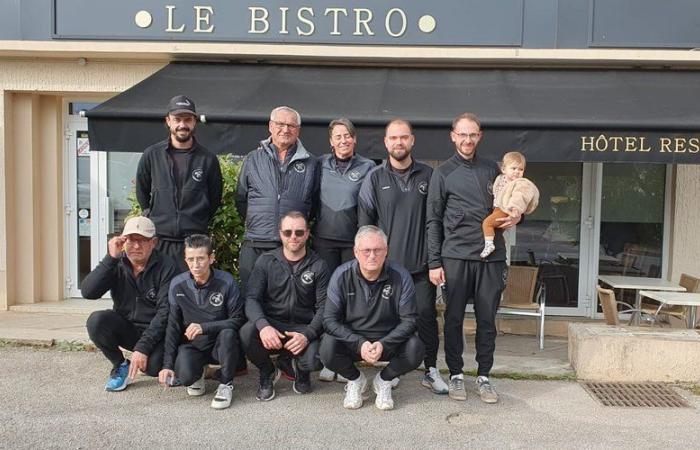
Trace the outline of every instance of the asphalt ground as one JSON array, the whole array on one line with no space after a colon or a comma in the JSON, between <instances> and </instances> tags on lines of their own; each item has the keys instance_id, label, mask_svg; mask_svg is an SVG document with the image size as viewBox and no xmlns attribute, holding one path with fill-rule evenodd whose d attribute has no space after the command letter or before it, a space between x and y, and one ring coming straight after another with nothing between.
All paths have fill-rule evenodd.
<instances>
[{"instance_id":1,"label":"asphalt ground","mask_svg":"<svg viewBox=\"0 0 700 450\"><path fill-rule=\"evenodd\" d=\"M161 389L154 378L140 377L123 392L109 393L102 390L110 367L98 352L68 352L46 349L4 347L0 352L0 448L17 449L55 448L78 449L107 448L384 448L661 448L698 448L700 444L700 398L686 390L677 389L694 407L678 409L643 409L602 407L574 381L519 381L504 379L492 380L502 399L495 406L481 403L473 389L473 378L467 376L468 400L463 403L433 394L419 384L419 372L408 373L394 392L395 411L380 411L375 407L373 394L360 410L350 411L342 408L343 384L314 381L314 392L304 396L296 395L287 380L278 381L276 398L266 403L256 401L257 370L235 380L234 402L228 410L215 411L208 406L218 383L207 380L207 394L201 397L188 397L184 388ZM375 369L365 369L371 377Z\"/></svg>"}]
</instances>

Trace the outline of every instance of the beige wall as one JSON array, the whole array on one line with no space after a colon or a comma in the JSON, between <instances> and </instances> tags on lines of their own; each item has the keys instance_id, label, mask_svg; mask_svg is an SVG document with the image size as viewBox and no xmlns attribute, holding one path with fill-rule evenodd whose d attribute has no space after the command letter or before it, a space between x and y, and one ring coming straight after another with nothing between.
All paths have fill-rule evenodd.
<instances>
[{"instance_id":1,"label":"beige wall","mask_svg":"<svg viewBox=\"0 0 700 450\"><path fill-rule=\"evenodd\" d=\"M687 273L694 276L700 276L700 236L698 229L700 222L700 165L678 165L676 169L675 196L671 234L671 253L672 257L670 266L671 280L678 280L681 273Z\"/></svg>"},{"instance_id":2,"label":"beige wall","mask_svg":"<svg viewBox=\"0 0 700 450\"><path fill-rule=\"evenodd\" d=\"M82 65L63 61L0 61L0 95L2 99L0 113L0 175L3 182L0 186L0 310L6 310L10 305L62 300L64 296L63 167L64 138L63 107L64 99L79 100L103 100L132 86L161 68L163 63L98 63Z\"/></svg>"}]
</instances>

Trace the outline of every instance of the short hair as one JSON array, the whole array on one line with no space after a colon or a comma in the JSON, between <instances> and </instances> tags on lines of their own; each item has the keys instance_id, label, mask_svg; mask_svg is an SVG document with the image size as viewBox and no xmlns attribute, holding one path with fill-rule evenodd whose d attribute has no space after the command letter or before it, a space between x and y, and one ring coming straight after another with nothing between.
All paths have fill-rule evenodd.
<instances>
[{"instance_id":1,"label":"short hair","mask_svg":"<svg viewBox=\"0 0 700 450\"><path fill-rule=\"evenodd\" d=\"M297 125L301 127L301 116L298 111L297 111L290 107L286 106L280 106L273 109L270 114L270 121L275 121L275 117L278 112L282 111L286 111L291 113L295 115L296 117Z\"/></svg>"},{"instance_id":2,"label":"short hair","mask_svg":"<svg viewBox=\"0 0 700 450\"><path fill-rule=\"evenodd\" d=\"M465 112L456 117L452 122L452 129L454 130L459 121L466 120L467 120L472 122L476 124L481 131L481 122L477 115L473 113L467 112Z\"/></svg>"},{"instance_id":3,"label":"short hair","mask_svg":"<svg viewBox=\"0 0 700 450\"><path fill-rule=\"evenodd\" d=\"M186 248L196 249L199 248L204 248L207 250L207 254L210 255L213 253L213 241L209 236L201 234L193 234L185 238L184 243Z\"/></svg>"},{"instance_id":4,"label":"short hair","mask_svg":"<svg viewBox=\"0 0 700 450\"><path fill-rule=\"evenodd\" d=\"M359 240L368 235L374 234L380 236L384 242L385 246L388 246L388 237L384 231L378 227L373 225L365 225L360 227L357 232L355 236L354 243L355 247L359 247Z\"/></svg>"},{"instance_id":5,"label":"short hair","mask_svg":"<svg viewBox=\"0 0 700 450\"><path fill-rule=\"evenodd\" d=\"M388 122L385 128L385 136L387 132L389 127L394 124L401 124L406 125L409 129L410 133L413 134L413 129L412 125L408 120L398 117L393 119Z\"/></svg>"},{"instance_id":6,"label":"short hair","mask_svg":"<svg viewBox=\"0 0 700 450\"><path fill-rule=\"evenodd\" d=\"M285 213L280 217L279 226L280 231L282 227L282 223L286 218L299 219L303 219L305 223L305 226L308 230L308 221L306 215L299 211L293 210Z\"/></svg>"},{"instance_id":7,"label":"short hair","mask_svg":"<svg viewBox=\"0 0 700 450\"><path fill-rule=\"evenodd\" d=\"M330 122L328 127L329 139L332 135L333 129L337 126L343 126L347 129L351 136L356 137L356 130L354 124L348 119L344 117L340 117L342 118L335 119Z\"/></svg>"},{"instance_id":8,"label":"short hair","mask_svg":"<svg viewBox=\"0 0 700 450\"><path fill-rule=\"evenodd\" d=\"M522 165L524 169L526 165L526 160L525 156L521 153L516 151L512 151L507 153L502 157L501 166L504 167L510 163L514 163Z\"/></svg>"}]
</instances>

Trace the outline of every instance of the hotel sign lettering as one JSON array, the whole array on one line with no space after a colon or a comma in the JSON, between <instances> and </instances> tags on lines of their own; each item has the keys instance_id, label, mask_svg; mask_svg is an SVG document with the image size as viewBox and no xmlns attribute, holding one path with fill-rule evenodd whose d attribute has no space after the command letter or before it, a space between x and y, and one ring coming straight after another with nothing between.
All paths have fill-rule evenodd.
<instances>
[{"instance_id":1,"label":"hotel sign lettering","mask_svg":"<svg viewBox=\"0 0 700 450\"><path fill-rule=\"evenodd\" d=\"M632 153L636 152L643 153L655 152L660 153L686 153L695 154L700 152L700 137L677 136L673 137L665 136L661 136L651 139L646 136L622 136L601 134L597 136L581 136L581 152L617 152Z\"/></svg>"},{"instance_id":2,"label":"hotel sign lettering","mask_svg":"<svg viewBox=\"0 0 700 450\"><path fill-rule=\"evenodd\" d=\"M143 0L112 1L100 0L54 0L54 26L53 35L54 39L150 40L207 41L218 42L260 42L338 44L443 45L497 45L518 46L522 44L523 17L523 0L501 0L494 2L475 0L452 0L444 2L428 2L421 0L312 0L301 1L209 0L188 1L180 0L147 1Z\"/></svg>"}]
</instances>

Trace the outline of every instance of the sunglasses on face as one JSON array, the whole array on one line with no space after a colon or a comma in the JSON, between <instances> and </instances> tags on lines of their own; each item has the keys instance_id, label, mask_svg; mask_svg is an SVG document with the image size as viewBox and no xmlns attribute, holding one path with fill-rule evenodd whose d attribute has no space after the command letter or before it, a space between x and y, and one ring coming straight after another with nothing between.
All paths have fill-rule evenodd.
<instances>
[{"instance_id":1,"label":"sunglasses on face","mask_svg":"<svg viewBox=\"0 0 700 450\"><path fill-rule=\"evenodd\" d=\"M289 229L285 230L281 230L281 234L285 237L289 238L293 234L297 237L303 237L306 232L306 229L296 229L294 230Z\"/></svg>"}]
</instances>

